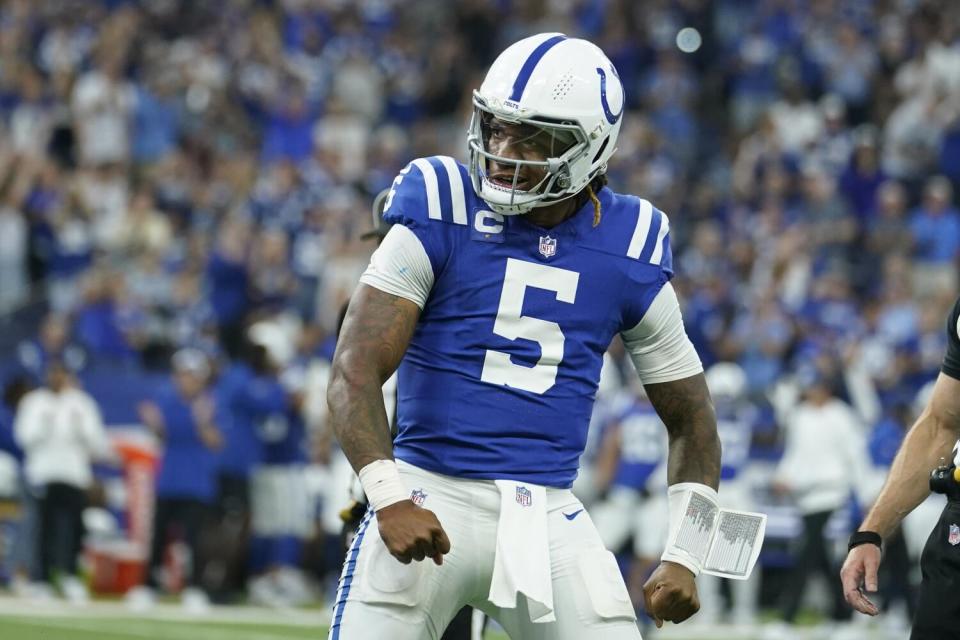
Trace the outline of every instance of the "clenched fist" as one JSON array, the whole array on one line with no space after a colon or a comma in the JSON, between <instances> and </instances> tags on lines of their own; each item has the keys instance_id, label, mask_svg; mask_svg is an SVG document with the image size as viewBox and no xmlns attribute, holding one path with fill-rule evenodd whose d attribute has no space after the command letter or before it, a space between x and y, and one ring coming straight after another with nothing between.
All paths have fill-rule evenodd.
<instances>
[{"instance_id":1,"label":"clenched fist","mask_svg":"<svg viewBox=\"0 0 960 640\"><path fill-rule=\"evenodd\" d=\"M645 583L643 588L646 611L653 619L658 628L662 627L664 620L679 623L689 618L699 610L700 606L694 575L691 571L679 564L663 561Z\"/></svg>"},{"instance_id":2,"label":"clenched fist","mask_svg":"<svg viewBox=\"0 0 960 640\"><path fill-rule=\"evenodd\" d=\"M432 511L416 506L411 500L405 500L383 508L376 512L380 536L390 553L404 564L408 564L413 560L420 561L427 557L432 558L437 565L442 565L442 556L450 551L451 544L436 515Z\"/></svg>"}]
</instances>

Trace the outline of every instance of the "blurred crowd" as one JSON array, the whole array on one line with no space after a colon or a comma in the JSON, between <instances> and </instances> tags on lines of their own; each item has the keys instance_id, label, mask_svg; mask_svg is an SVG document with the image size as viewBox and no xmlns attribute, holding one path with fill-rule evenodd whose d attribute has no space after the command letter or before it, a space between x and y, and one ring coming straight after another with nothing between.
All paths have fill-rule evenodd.
<instances>
[{"instance_id":1,"label":"blurred crowd","mask_svg":"<svg viewBox=\"0 0 960 640\"><path fill-rule=\"evenodd\" d=\"M443 154L463 159L471 91L498 51L526 34L550 30L592 39L610 55L625 86L628 113L609 172L611 187L650 199L671 215L677 284L687 328L706 366L736 362L743 374L742 394L756 413L748 439L750 459L774 464L789 441L785 416L817 381L850 409L865 444L885 436L872 461L888 464L916 395L936 375L945 345L944 318L957 292L960 249L960 15L947 0L653 0L484 0L399 2L395 0L8 1L0 4L0 314L7 332L25 337L4 365L4 379L44 385L50 362L64 365L81 385L105 371L125 385L169 373L173 355L184 350L226 416L238 413L236 387L266 379L285 395L258 425L258 443L238 443L232 417L197 441L212 452L238 450L235 468L210 460L211 474L244 476L267 461L270 438L297 438L279 464L330 465L321 401L308 394L310 373L329 361L339 313L374 247L359 236L368 229L370 201L412 157ZM145 393L135 419L161 432L163 402ZM111 394L86 385L111 424ZM611 393L601 395L600 414L615 415ZM277 412L297 429L269 426ZM774 495L790 495L787 483L776 481ZM193 500L215 503L213 487ZM293 551L275 551L287 563Z\"/></svg>"}]
</instances>

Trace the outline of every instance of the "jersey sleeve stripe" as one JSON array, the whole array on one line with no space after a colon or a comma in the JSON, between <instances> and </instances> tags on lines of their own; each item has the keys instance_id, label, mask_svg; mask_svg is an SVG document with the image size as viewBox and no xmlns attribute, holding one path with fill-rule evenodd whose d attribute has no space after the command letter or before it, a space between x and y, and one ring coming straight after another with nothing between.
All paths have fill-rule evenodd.
<instances>
[{"instance_id":1,"label":"jersey sleeve stripe","mask_svg":"<svg viewBox=\"0 0 960 640\"><path fill-rule=\"evenodd\" d=\"M660 211L656 208L652 208L652 212L650 228L639 256L640 261L649 263L657 247L657 239L663 226L663 217Z\"/></svg>"},{"instance_id":2,"label":"jersey sleeve stripe","mask_svg":"<svg viewBox=\"0 0 960 640\"><path fill-rule=\"evenodd\" d=\"M669 231L669 220L666 214L660 212L661 220L660 228L657 237L656 245L650 258L650 262L653 264L660 264L664 253L664 242Z\"/></svg>"},{"instance_id":3,"label":"jersey sleeve stripe","mask_svg":"<svg viewBox=\"0 0 960 640\"><path fill-rule=\"evenodd\" d=\"M454 223L465 225L467 224L467 217L464 184L463 178L458 165L454 159L448 156L439 156L438 158L446 171L449 180L453 219Z\"/></svg>"},{"instance_id":4,"label":"jersey sleeve stripe","mask_svg":"<svg viewBox=\"0 0 960 640\"><path fill-rule=\"evenodd\" d=\"M672 274L673 270L672 255L670 244L670 234L669 230L660 244L661 252L661 257L657 263L667 271Z\"/></svg>"},{"instance_id":5,"label":"jersey sleeve stripe","mask_svg":"<svg viewBox=\"0 0 960 640\"><path fill-rule=\"evenodd\" d=\"M639 258L650 229L653 208L651 203L646 200L640 200L637 223L627 252L628 256L635 259Z\"/></svg>"},{"instance_id":6,"label":"jersey sleeve stripe","mask_svg":"<svg viewBox=\"0 0 960 640\"><path fill-rule=\"evenodd\" d=\"M473 185L467 167L457 162L458 169L461 176L461 182L464 186L465 202L465 224L471 225L469 204L471 195L474 194Z\"/></svg>"},{"instance_id":7,"label":"jersey sleeve stripe","mask_svg":"<svg viewBox=\"0 0 960 640\"><path fill-rule=\"evenodd\" d=\"M435 156L428 158L428 161L435 171L437 178L437 188L439 195L441 218L448 220L450 217L450 212L452 207L451 186L448 174L444 167L440 157Z\"/></svg>"},{"instance_id":8,"label":"jersey sleeve stripe","mask_svg":"<svg viewBox=\"0 0 960 640\"><path fill-rule=\"evenodd\" d=\"M423 176L425 188L427 196L428 212L428 218L438 220L442 219L441 212L440 198L438 184L438 178L435 169L428 160L421 158L413 161L413 165L417 166Z\"/></svg>"}]
</instances>

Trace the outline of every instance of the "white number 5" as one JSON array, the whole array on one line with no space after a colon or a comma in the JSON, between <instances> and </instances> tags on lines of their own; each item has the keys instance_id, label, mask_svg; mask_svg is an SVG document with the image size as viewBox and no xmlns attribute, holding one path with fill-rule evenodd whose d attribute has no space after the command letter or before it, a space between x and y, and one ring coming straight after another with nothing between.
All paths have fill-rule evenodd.
<instances>
[{"instance_id":1,"label":"white number 5","mask_svg":"<svg viewBox=\"0 0 960 640\"><path fill-rule=\"evenodd\" d=\"M524 339L533 341L539 344L541 351L540 359L532 368L513 363L508 353L487 349L480 380L491 384L503 385L536 393L543 394L555 384L558 367L564 356L564 334L557 323L537 318L521 315L526 287L533 287L555 292L557 301L574 304L580 273L564 269L508 258L503 286L493 332L510 340Z\"/></svg>"}]
</instances>

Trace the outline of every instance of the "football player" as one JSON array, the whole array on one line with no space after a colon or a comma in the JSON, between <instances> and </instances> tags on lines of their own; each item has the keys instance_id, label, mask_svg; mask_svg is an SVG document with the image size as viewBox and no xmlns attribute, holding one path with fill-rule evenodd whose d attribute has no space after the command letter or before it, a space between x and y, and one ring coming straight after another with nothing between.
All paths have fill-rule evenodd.
<instances>
[{"instance_id":1,"label":"football player","mask_svg":"<svg viewBox=\"0 0 960 640\"><path fill-rule=\"evenodd\" d=\"M635 614L616 563L570 487L577 473L604 353L613 337L620 333L669 436L669 539L689 541L702 533L703 520L689 515L687 504L714 513L720 469L720 446L715 418L699 357L685 334L674 288L668 218L648 201L606 188L605 170L616 146L624 111L624 91L613 65L598 46L553 32L529 37L510 46L497 58L473 98L474 114L468 135L469 167L447 157L416 158L395 178L383 217L393 225L353 295L338 343L327 394L332 426L371 503L346 558L329 633L332 640L385 637L398 640L436 638L456 612L467 603L498 620L513 639L639 639ZM657 622L686 620L699 609L695 580L704 562L678 543L668 546L644 589L647 609ZM398 367L397 437L391 441L380 386Z\"/></svg>"}]
</instances>

